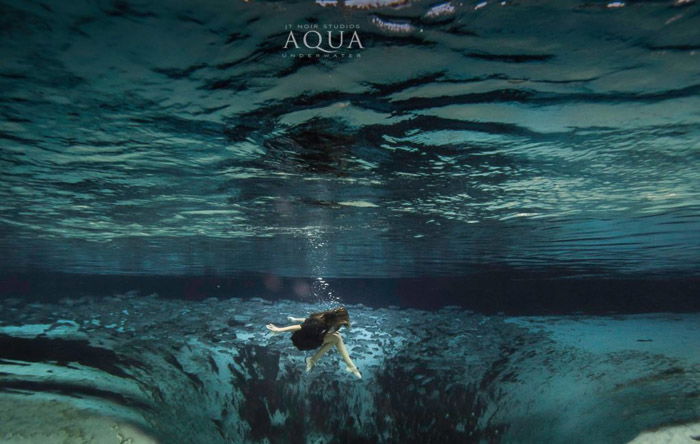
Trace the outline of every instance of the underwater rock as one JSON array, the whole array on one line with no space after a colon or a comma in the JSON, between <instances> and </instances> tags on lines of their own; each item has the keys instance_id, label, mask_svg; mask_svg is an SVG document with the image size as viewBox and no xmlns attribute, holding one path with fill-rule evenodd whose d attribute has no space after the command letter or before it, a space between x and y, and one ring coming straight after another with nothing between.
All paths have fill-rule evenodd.
<instances>
[{"instance_id":1,"label":"underwater rock","mask_svg":"<svg viewBox=\"0 0 700 444\"><path fill-rule=\"evenodd\" d=\"M660 428L658 430L643 432L628 444L656 444L660 443L677 444L681 444L696 441L700 441L700 422L692 423Z\"/></svg>"},{"instance_id":2,"label":"underwater rock","mask_svg":"<svg viewBox=\"0 0 700 444\"><path fill-rule=\"evenodd\" d=\"M134 442L244 443L361 442L441 443L446 442L583 442L623 442L666 424L692 421L697 415L698 356L688 354L688 345L698 341L698 315L581 316L512 318L480 315L453 306L436 311L348 305L353 328L342 332L350 354L364 376L360 381L345 371L343 362L333 350L310 372L305 372L305 354L295 349L287 335L271 335L263 326L269 322L284 324L288 315L303 316L321 307L287 300L273 303L260 299L209 299L198 302L139 297L89 298L82 304L28 304L16 312L0 311L0 406L18 406L0 425L0 440L20 439L22 425L40 421L43 443L65 438L69 425L75 436L94 437L118 433ZM618 332L614 341L599 342L610 330ZM642 335L654 342L636 341ZM609 420L622 414L624 421ZM60 406L52 413L47 406Z\"/></svg>"}]
</instances>

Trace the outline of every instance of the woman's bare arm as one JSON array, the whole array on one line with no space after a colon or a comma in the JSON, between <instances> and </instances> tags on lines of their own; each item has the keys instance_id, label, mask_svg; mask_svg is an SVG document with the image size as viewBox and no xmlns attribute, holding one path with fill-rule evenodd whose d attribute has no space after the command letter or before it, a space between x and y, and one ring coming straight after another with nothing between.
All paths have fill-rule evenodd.
<instances>
[{"instance_id":1,"label":"woman's bare arm","mask_svg":"<svg viewBox=\"0 0 700 444\"><path fill-rule=\"evenodd\" d=\"M302 329L301 325L293 325L284 327L280 327L276 326L273 324L268 324L267 323L266 328L273 332L278 333L282 332L295 331Z\"/></svg>"},{"instance_id":2,"label":"woman's bare arm","mask_svg":"<svg viewBox=\"0 0 700 444\"><path fill-rule=\"evenodd\" d=\"M288 316L288 320L292 322L303 322L307 319L303 318L300 318L296 317Z\"/></svg>"}]
</instances>

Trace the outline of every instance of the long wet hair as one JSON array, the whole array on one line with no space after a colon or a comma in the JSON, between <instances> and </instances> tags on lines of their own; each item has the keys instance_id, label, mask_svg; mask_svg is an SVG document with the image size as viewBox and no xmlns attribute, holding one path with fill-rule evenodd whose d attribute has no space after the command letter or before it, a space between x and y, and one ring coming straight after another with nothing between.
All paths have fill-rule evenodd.
<instances>
[{"instance_id":1,"label":"long wet hair","mask_svg":"<svg viewBox=\"0 0 700 444\"><path fill-rule=\"evenodd\" d=\"M350 323L348 311L345 307L339 307L334 309L317 313L313 313L306 319L312 319L320 321L323 323L327 330L338 330L342 326L350 327Z\"/></svg>"}]
</instances>

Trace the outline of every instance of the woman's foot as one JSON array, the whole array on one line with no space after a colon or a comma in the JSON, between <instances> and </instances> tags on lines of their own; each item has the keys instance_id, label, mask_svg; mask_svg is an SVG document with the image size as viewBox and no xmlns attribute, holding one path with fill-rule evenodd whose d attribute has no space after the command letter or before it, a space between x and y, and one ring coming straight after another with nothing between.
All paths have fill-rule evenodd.
<instances>
[{"instance_id":1,"label":"woman's foot","mask_svg":"<svg viewBox=\"0 0 700 444\"><path fill-rule=\"evenodd\" d=\"M363 378L357 367L353 367L347 366L346 369L347 371L352 373L359 379Z\"/></svg>"},{"instance_id":2,"label":"woman's foot","mask_svg":"<svg viewBox=\"0 0 700 444\"><path fill-rule=\"evenodd\" d=\"M313 359L311 358L307 358L306 361L306 372L309 372L314 366L315 365Z\"/></svg>"}]
</instances>

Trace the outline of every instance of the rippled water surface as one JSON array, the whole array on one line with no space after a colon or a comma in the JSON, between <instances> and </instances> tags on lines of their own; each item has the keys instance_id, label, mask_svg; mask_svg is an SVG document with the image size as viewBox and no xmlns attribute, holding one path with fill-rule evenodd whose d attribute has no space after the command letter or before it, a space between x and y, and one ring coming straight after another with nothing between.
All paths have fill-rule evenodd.
<instances>
[{"instance_id":1,"label":"rippled water surface","mask_svg":"<svg viewBox=\"0 0 700 444\"><path fill-rule=\"evenodd\" d=\"M604 2L567 1L433 2L179 1L0 2L0 263L6 270L38 267L75 272L120 273L181 273L267 271L288 275L367 276L458 275L486 267L529 269L555 267L571 275L697 274L700 251L700 95L700 9L696 1ZM299 57L284 48L287 24L355 24L364 47L346 51L354 57Z\"/></svg>"}]
</instances>

